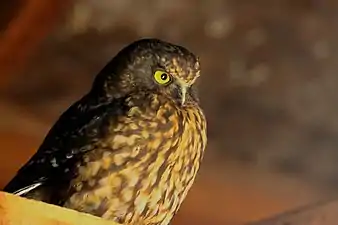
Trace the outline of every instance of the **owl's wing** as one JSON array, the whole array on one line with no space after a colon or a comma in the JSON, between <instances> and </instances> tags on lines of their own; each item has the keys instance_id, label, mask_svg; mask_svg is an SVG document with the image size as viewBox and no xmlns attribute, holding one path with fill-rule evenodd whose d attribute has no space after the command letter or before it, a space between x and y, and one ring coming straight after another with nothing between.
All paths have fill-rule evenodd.
<instances>
[{"instance_id":1,"label":"owl's wing","mask_svg":"<svg viewBox=\"0 0 338 225\"><path fill-rule=\"evenodd\" d=\"M111 103L101 103L97 100L88 96L86 96L71 106L68 110L63 113L59 119L51 129L40 147L33 157L18 171L16 175L5 187L3 191L20 195L24 195L40 186L48 184L56 188L64 182L69 181L72 171L71 169L82 154L93 149L95 143L106 135L108 123L108 117L110 121L123 111L123 108L118 100Z\"/></svg>"}]
</instances>

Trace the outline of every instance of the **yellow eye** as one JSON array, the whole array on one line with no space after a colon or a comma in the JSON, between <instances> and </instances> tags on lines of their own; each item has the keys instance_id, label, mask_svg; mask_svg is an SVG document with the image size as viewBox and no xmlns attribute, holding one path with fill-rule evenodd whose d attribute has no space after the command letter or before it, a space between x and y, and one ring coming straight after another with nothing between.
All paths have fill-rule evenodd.
<instances>
[{"instance_id":1,"label":"yellow eye","mask_svg":"<svg viewBox=\"0 0 338 225\"><path fill-rule=\"evenodd\" d=\"M164 84L168 84L171 80L171 76L166 73L162 71L156 71L154 74L154 78L157 83L164 85Z\"/></svg>"}]
</instances>

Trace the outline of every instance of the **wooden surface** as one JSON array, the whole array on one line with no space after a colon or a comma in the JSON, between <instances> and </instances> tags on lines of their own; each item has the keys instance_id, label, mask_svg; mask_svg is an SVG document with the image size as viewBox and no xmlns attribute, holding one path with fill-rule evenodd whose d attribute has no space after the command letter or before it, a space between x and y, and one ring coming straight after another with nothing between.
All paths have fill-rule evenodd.
<instances>
[{"instance_id":1,"label":"wooden surface","mask_svg":"<svg viewBox=\"0 0 338 225\"><path fill-rule=\"evenodd\" d=\"M96 217L86 214L44 203L26 199L2 192L0 192L0 225L49 225L53 224L64 225L70 225L74 224L89 225L93 224L98 225L114 225L114 223L100 219ZM332 225L337 224L338 218L338 201L332 201L315 205L311 205L297 209L293 211L285 213L270 219L262 220L263 221L247 224L250 225L286 225L284 224L293 225Z\"/></svg>"},{"instance_id":2,"label":"wooden surface","mask_svg":"<svg viewBox=\"0 0 338 225\"><path fill-rule=\"evenodd\" d=\"M89 225L114 225L114 223L86 214L81 213L71 210L31 200L26 199L2 192L0 192L0 224L3 225L58 225L70 225L74 224Z\"/></svg>"}]
</instances>

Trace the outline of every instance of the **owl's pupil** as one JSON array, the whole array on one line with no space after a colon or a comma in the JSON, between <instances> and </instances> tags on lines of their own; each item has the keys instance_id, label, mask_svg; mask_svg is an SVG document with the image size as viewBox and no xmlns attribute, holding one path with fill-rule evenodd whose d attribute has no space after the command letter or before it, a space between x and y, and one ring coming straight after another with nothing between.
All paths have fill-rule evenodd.
<instances>
[{"instance_id":1,"label":"owl's pupil","mask_svg":"<svg viewBox=\"0 0 338 225\"><path fill-rule=\"evenodd\" d=\"M161 76L162 81L163 80L166 80L167 78L167 74L165 73L164 72Z\"/></svg>"}]
</instances>

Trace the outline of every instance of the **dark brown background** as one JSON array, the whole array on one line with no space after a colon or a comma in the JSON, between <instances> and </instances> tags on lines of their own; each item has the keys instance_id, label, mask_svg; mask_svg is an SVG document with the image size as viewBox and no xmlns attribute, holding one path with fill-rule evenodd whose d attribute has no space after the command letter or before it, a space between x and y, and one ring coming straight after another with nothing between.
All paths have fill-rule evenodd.
<instances>
[{"instance_id":1,"label":"dark brown background","mask_svg":"<svg viewBox=\"0 0 338 225\"><path fill-rule=\"evenodd\" d=\"M337 53L338 2L331 0L176 0L169 1L163 0L87 0L67 1L13 0L0 2L0 169L1 173L0 186L5 184L36 149L55 120L69 105L87 91L95 75L118 50L130 42L141 37L157 37L186 46L201 57L203 69L201 92L202 104L209 120L209 143L205 160L196 184L187 199L174 224L237 224L266 217L308 203L337 194L338 180L338 96Z\"/></svg>"}]
</instances>

